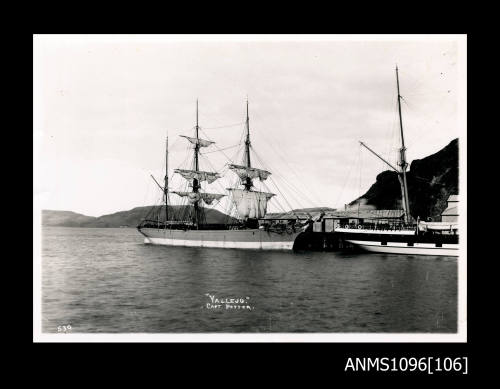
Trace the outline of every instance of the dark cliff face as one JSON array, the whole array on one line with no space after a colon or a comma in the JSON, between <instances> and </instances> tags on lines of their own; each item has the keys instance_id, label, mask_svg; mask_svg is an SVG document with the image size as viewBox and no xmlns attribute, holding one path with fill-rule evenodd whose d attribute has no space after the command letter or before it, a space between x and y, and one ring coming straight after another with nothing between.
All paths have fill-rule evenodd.
<instances>
[{"instance_id":1,"label":"dark cliff face","mask_svg":"<svg viewBox=\"0 0 500 389\"><path fill-rule=\"evenodd\" d=\"M411 214L415 219L418 215L422 220L430 217L436 221L447 206L447 198L453 194L459 194L458 187L458 139L454 139L446 147L434 154L422 159L413 161L407 174L407 179ZM378 209L401 209L401 191L397 173L393 171L384 171L377 176L376 181L360 199L366 199L366 204L374 206Z\"/></svg>"}]
</instances>

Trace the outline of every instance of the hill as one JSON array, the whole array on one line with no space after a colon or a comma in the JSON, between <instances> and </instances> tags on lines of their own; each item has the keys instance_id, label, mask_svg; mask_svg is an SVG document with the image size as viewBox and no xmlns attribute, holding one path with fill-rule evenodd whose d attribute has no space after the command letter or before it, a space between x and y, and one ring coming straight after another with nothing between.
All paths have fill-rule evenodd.
<instances>
[{"instance_id":1,"label":"hill","mask_svg":"<svg viewBox=\"0 0 500 389\"><path fill-rule=\"evenodd\" d=\"M92 217L68 211L42 210L42 226L49 226L80 227L116 227L125 226L134 227L138 225L142 219L149 214L148 218L155 220L160 210L160 222L164 216L164 207L160 206L146 206L142 207L137 207L127 211L122 211L98 217ZM205 209L206 223L221 223L226 222L229 216L219 211L212 209ZM169 214L177 214L186 211L188 206L169 206Z\"/></svg>"},{"instance_id":2,"label":"hill","mask_svg":"<svg viewBox=\"0 0 500 389\"><path fill-rule=\"evenodd\" d=\"M87 223L90 223L97 218L84 215L69 211L43 210L42 213L42 225L47 226L58 226L75 227L79 227Z\"/></svg>"},{"instance_id":3,"label":"hill","mask_svg":"<svg viewBox=\"0 0 500 389\"><path fill-rule=\"evenodd\" d=\"M454 139L445 147L436 153L422 159L412 161L407 175L407 179L411 214L415 219L418 215L422 220L430 217L437 221L442 212L446 209L448 197L453 194L458 194L458 180L459 176L458 165L458 139ZM348 207L356 207L359 201L361 208L376 209L401 209L401 191L397 173L391 170L382 172L377 176L376 181L365 194L350 203Z\"/></svg>"}]
</instances>

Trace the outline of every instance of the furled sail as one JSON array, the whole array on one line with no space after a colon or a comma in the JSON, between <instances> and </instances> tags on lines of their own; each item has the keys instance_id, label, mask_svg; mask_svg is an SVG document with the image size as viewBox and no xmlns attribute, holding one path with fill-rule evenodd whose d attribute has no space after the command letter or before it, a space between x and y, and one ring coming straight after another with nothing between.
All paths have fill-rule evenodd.
<instances>
[{"instance_id":1,"label":"furled sail","mask_svg":"<svg viewBox=\"0 0 500 389\"><path fill-rule=\"evenodd\" d=\"M189 140L191 143L196 145L197 144L201 147L207 147L216 142L209 141L199 138L190 137L182 135L179 135Z\"/></svg>"},{"instance_id":2,"label":"furled sail","mask_svg":"<svg viewBox=\"0 0 500 389\"><path fill-rule=\"evenodd\" d=\"M263 181L266 180L271 173L268 171L260 169L248 167L240 165L230 164L229 167L231 169L241 178L239 179L245 180L246 178L255 179L253 178L258 178Z\"/></svg>"},{"instance_id":3,"label":"furled sail","mask_svg":"<svg viewBox=\"0 0 500 389\"><path fill-rule=\"evenodd\" d=\"M203 200L207 205L211 205L214 200L219 200L226 195L222 194L206 193L200 193Z\"/></svg>"},{"instance_id":4,"label":"furled sail","mask_svg":"<svg viewBox=\"0 0 500 389\"><path fill-rule=\"evenodd\" d=\"M179 174L184 178L188 180L191 179L196 179L199 181L207 181L209 184L220 178L219 174L214 172L210 172L191 170L179 169L175 169L174 172Z\"/></svg>"},{"instance_id":5,"label":"furled sail","mask_svg":"<svg viewBox=\"0 0 500 389\"><path fill-rule=\"evenodd\" d=\"M174 193L180 196L184 197L188 197L189 204L193 204L199 201L200 199L204 201L207 205L211 205L214 200L218 200L226 195L222 194L207 193L199 192L186 192L174 191L171 193Z\"/></svg>"},{"instance_id":6,"label":"furled sail","mask_svg":"<svg viewBox=\"0 0 500 389\"><path fill-rule=\"evenodd\" d=\"M233 189L229 188L228 190L232 192L232 201L236 206L238 213L239 217L243 219L247 218L262 218L266 215L267 204L268 200L275 195L272 193L260 192L254 191L250 191L239 189Z\"/></svg>"},{"instance_id":7,"label":"furled sail","mask_svg":"<svg viewBox=\"0 0 500 389\"><path fill-rule=\"evenodd\" d=\"M200 200L201 196L200 197L200 193L192 192L188 192L172 191L171 193L177 194L178 195L182 197L188 197L188 200L190 204L193 204Z\"/></svg>"}]
</instances>

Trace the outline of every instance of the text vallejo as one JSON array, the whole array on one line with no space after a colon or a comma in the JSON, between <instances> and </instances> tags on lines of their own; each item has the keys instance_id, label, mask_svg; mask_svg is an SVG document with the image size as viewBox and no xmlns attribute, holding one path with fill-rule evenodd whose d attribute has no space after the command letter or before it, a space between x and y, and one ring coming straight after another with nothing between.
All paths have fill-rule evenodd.
<instances>
[{"instance_id":1,"label":"text vallejo","mask_svg":"<svg viewBox=\"0 0 500 389\"><path fill-rule=\"evenodd\" d=\"M227 310L252 310L255 308L249 304L250 297L241 297L235 298L223 297L219 297L206 293L205 296L207 296L209 300L204 307L207 309L214 310L218 310L222 309Z\"/></svg>"}]
</instances>

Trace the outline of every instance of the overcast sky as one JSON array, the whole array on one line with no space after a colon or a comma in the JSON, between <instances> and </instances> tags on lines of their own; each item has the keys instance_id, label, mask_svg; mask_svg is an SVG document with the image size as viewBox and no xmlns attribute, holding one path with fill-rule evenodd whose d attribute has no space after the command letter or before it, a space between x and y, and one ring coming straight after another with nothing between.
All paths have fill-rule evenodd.
<instances>
[{"instance_id":1,"label":"overcast sky","mask_svg":"<svg viewBox=\"0 0 500 389\"><path fill-rule=\"evenodd\" d=\"M34 43L34 195L42 209L70 210L95 217L157 202L161 195L149 175L162 179L165 160L165 136L170 136L169 170L185 166L187 141L177 135L193 135L196 99L199 99L200 136L217 142L217 146L231 159L236 153L244 126L246 96L250 103L250 125L256 165L272 171L273 181L268 180L268 189L281 188L277 198L283 208L322 206L340 207L364 193L386 166L366 150L360 150L359 139L395 164L400 140L396 92L395 65L399 67L403 117L408 160L419 159L436 152L458 136L458 107L459 88L464 88L465 80L458 72L464 53L460 52L456 37L440 36L424 40L412 37L339 41L339 37L303 38L268 37L263 39L237 37L161 37L36 36ZM205 154L201 161L203 170L222 170L227 159L221 152ZM223 183L208 189L214 193L223 189ZM280 210L277 204L270 204L270 210ZM216 150L214 145L203 152Z\"/></svg>"}]
</instances>

